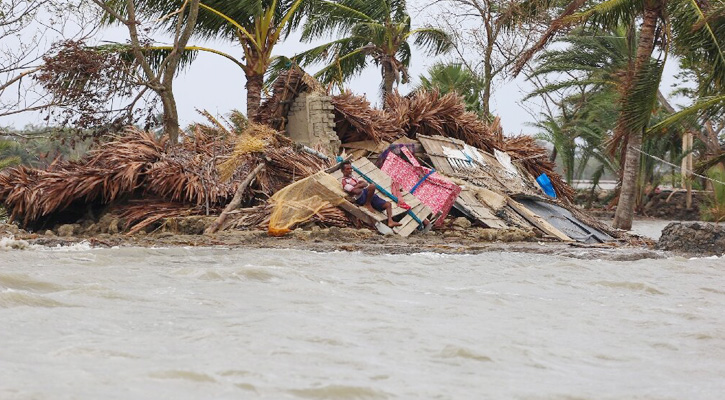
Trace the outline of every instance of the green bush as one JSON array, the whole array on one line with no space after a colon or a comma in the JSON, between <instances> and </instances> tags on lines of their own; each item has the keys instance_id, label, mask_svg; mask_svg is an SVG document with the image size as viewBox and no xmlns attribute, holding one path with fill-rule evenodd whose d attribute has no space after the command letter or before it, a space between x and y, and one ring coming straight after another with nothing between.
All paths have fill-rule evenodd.
<instances>
[{"instance_id":1,"label":"green bush","mask_svg":"<svg viewBox=\"0 0 725 400\"><path fill-rule=\"evenodd\" d=\"M725 220L725 185L717 182L713 182L713 194L705 201L701 210L701 215L704 220L720 222ZM721 165L716 165L708 170L707 175L709 178L716 181L725 182L725 168Z\"/></svg>"}]
</instances>

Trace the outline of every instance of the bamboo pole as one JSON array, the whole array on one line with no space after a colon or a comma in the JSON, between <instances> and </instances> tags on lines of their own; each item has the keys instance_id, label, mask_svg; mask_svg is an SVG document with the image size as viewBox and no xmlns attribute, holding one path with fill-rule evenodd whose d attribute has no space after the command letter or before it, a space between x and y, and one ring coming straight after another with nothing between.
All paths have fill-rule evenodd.
<instances>
[{"instance_id":1,"label":"bamboo pole","mask_svg":"<svg viewBox=\"0 0 725 400\"><path fill-rule=\"evenodd\" d=\"M692 153L693 137L693 132L688 130L683 136L683 151L687 152L687 154L683 160L682 179L683 186L686 190L686 208L691 210L692 202L692 179L691 172L693 168L693 157Z\"/></svg>"},{"instance_id":2,"label":"bamboo pole","mask_svg":"<svg viewBox=\"0 0 725 400\"><path fill-rule=\"evenodd\" d=\"M239 186L233 198L216 220L205 230L204 234L212 234L218 231L218 230L224 222L230 212L240 207L243 194L247 187L256 175L264 168L265 164L261 163L251 172Z\"/></svg>"}]
</instances>

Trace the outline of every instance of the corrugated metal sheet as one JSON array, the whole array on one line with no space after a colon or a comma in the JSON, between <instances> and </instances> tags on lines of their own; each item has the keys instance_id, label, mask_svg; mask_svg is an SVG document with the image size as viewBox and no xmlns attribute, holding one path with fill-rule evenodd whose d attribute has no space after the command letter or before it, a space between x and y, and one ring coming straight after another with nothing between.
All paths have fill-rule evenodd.
<instances>
[{"instance_id":1,"label":"corrugated metal sheet","mask_svg":"<svg viewBox=\"0 0 725 400\"><path fill-rule=\"evenodd\" d=\"M535 198L521 196L516 198L518 202L534 213L545 219L549 223L574 240L587 243L598 243L614 240L611 236L587 225L573 216L571 212L560 206Z\"/></svg>"}]
</instances>

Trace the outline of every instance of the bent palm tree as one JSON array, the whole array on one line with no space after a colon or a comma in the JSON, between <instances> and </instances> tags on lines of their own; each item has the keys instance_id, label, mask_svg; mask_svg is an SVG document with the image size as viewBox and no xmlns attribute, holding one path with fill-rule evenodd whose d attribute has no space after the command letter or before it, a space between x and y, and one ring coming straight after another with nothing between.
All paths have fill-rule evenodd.
<instances>
[{"instance_id":1,"label":"bent palm tree","mask_svg":"<svg viewBox=\"0 0 725 400\"><path fill-rule=\"evenodd\" d=\"M307 65L324 60L328 65L314 75L324 83L337 83L341 86L344 81L360 73L368 64L368 59L381 68L382 81L381 88L383 100L391 92L395 82L407 83L409 79L408 68L411 57L410 39L416 45L421 47L431 56L442 54L450 48L450 40L447 34L441 30L430 27L411 29L411 19L406 10L406 0L339 0L335 1L323 1L304 26L302 38L307 41L319 38L329 33L341 38L313 48L294 57L301 65Z\"/></svg>"}]
</instances>

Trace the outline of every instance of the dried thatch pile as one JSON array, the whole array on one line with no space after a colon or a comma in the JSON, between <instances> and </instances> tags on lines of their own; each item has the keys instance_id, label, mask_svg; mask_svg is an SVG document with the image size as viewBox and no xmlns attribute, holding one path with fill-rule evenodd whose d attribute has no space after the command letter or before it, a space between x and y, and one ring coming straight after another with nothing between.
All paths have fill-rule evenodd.
<instances>
[{"instance_id":1,"label":"dried thatch pile","mask_svg":"<svg viewBox=\"0 0 725 400\"><path fill-rule=\"evenodd\" d=\"M359 141L372 140L378 143L384 141L391 142L405 135L400 123L390 114L378 109L373 109L370 104L364 96L358 96L346 91L339 95L333 96L332 101L334 108L336 126L335 130L342 143L347 143Z\"/></svg>"},{"instance_id":2,"label":"dried thatch pile","mask_svg":"<svg viewBox=\"0 0 725 400\"><path fill-rule=\"evenodd\" d=\"M4 202L12 220L18 221L24 226L42 226L44 222L69 208L106 207L125 219L127 228L134 224L133 232L161 219L173 216L218 213L236 193L238 184L258 163L265 162L266 168L244 192L244 204L252 205L258 197L266 198L293 181L309 175L326 167L329 163L312 155L295 150L295 146L286 138L273 132L273 139L263 140L264 146L241 154L235 151L236 134L216 122L216 126L196 125L193 137L188 137L178 146L169 146L165 139L157 139L150 133L132 129L95 149L81 162L57 162L43 170L20 167L5 170L0 176L0 202ZM235 159L235 166L228 179L222 179L218 166ZM253 137L260 128L254 125L240 135Z\"/></svg>"}]
</instances>

